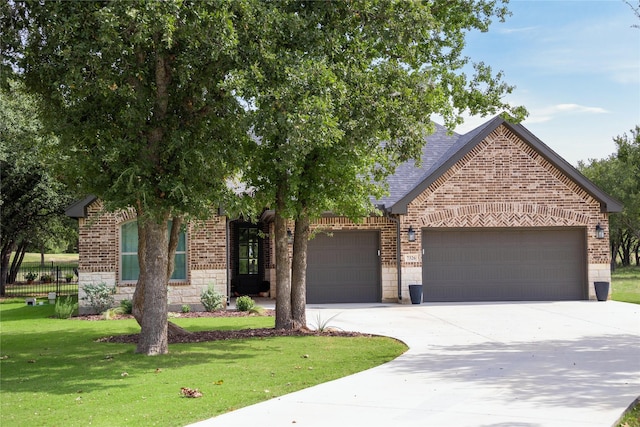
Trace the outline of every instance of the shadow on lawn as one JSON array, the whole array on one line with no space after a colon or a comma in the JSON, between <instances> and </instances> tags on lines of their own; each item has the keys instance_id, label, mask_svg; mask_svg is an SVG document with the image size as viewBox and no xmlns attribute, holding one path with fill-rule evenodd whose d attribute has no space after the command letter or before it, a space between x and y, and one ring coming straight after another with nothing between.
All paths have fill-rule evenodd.
<instances>
[{"instance_id":1,"label":"shadow on lawn","mask_svg":"<svg viewBox=\"0 0 640 427\"><path fill-rule=\"evenodd\" d=\"M47 319L47 330L13 331L5 326L5 313L10 320L25 320L24 311L29 309L29 316L41 316L48 311L38 306L2 310L2 347L0 356L9 356L0 360L3 391L60 394L77 393L81 390L88 391L115 389L123 386L122 379L134 381L148 374L153 375L160 366L165 371L194 367L222 361L229 364L259 358L264 353L278 351L265 342L258 346L249 340L169 345L170 354L153 357L135 354L135 346L131 344L115 344L95 342L100 338L110 335L128 334L140 332L134 320L98 321L90 322L72 319Z\"/></svg>"},{"instance_id":2,"label":"shadow on lawn","mask_svg":"<svg viewBox=\"0 0 640 427\"><path fill-rule=\"evenodd\" d=\"M569 340L551 340L527 344L504 344L497 342L489 342L482 344L451 346L435 346L426 354L417 355L407 354L393 362L394 368L401 374L428 372L429 377L449 382L453 379L461 383L498 388L501 393L508 393L514 401L521 400L535 401L547 406L578 407L595 406L604 408L617 407L621 404L611 400L611 396L628 395L630 402L640 394L640 344L637 335L624 334L616 336L590 336ZM557 396L570 396L559 401Z\"/></svg>"}]
</instances>

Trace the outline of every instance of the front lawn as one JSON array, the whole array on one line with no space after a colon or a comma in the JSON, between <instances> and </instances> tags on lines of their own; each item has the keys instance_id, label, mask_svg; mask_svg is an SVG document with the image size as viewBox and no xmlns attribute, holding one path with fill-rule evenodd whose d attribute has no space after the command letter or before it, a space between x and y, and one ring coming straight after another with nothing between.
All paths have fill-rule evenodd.
<instances>
[{"instance_id":1,"label":"front lawn","mask_svg":"<svg viewBox=\"0 0 640 427\"><path fill-rule=\"evenodd\" d=\"M618 301L640 304L640 266L631 266L629 267L618 267L612 274L612 299Z\"/></svg>"},{"instance_id":2,"label":"front lawn","mask_svg":"<svg viewBox=\"0 0 640 427\"><path fill-rule=\"evenodd\" d=\"M133 345L98 343L96 339L110 335L135 333L140 330L134 320L91 321L52 319L53 305L28 306L16 302L0 304L0 425L25 426L87 426L140 425L181 426L235 409L370 368L391 360L406 351L406 346L396 340L379 337L329 337L317 336L235 340L189 344L172 344L168 355L153 357L135 355ZM273 317L225 318L174 319L176 323L190 330L274 327ZM181 387L197 389L204 395L200 398L186 398L181 395Z\"/></svg>"}]
</instances>

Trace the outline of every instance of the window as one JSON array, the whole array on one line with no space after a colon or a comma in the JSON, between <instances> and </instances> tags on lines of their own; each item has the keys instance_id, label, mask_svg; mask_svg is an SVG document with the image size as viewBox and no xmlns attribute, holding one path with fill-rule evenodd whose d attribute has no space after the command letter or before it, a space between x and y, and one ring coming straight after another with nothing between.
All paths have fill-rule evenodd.
<instances>
[{"instance_id":1,"label":"window","mask_svg":"<svg viewBox=\"0 0 640 427\"><path fill-rule=\"evenodd\" d=\"M135 281L139 278L138 247L138 229L136 221L124 223L121 227L121 279L124 281ZM176 250L175 259L175 268L170 280L186 280L186 237L184 231L180 231L178 245ZM172 224L169 220L169 231Z\"/></svg>"},{"instance_id":2,"label":"window","mask_svg":"<svg viewBox=\"0 0 640 427\"><path fill-rule=\"evenodd\" d=\"M259 238L258 229L253 227L239 227L239 239L238 246L239 250L238 257L238 271L240 275L257 275L259 272L259 257Z\"/></svg>"}]
</instances>

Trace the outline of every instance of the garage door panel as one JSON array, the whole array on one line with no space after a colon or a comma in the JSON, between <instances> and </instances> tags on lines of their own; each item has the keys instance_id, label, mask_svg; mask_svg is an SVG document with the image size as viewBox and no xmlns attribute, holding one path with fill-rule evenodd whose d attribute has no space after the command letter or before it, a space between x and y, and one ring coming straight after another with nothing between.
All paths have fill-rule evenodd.
<instances>
[{"instance_id":1,"label":"garage door panel","mask_svg":"<svg viewBox=\"0 0 640 427\"><path fill-rule=\"evenodd\" d=\"M379 241L379 233L375 231L345 231L334 232L332 236L320 234L309 242L307 277L307 303L370 302L380 302L380 269L378 253Z\"/></svg>"},{"instance_id":2,"label":"garage door panel","mask_svg":"<svg viewBox=\"0 0 640 427\"><path fill-rule=\"evenodd\" d=\"M586 266L586 241L584 229L538 229L508 230L501 229L437 230L424 230L423 235L423 280L425 301L488 301L511 300L568 300L585 298Z\"/></svg>"}]
</instances>

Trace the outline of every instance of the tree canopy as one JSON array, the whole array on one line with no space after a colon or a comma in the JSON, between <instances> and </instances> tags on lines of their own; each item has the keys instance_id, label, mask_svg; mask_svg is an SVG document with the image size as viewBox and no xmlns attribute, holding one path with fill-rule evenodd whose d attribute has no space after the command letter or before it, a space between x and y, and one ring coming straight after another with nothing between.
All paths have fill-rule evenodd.
<instances>
[{"instance_id":1,"label":"tree canopy","mask_svg":"<svg viewBox=\"0 0 640 427\"><path fill-rule=\"evenodd\" d=\"M180 1L150 2L140 0L128 2L8 2L0 5L2 24L2 66L17 72L29 90L42 96L48 106L42 112L46 125L60 137L60 145L70 157L64 174L83 191L98 196L109 210L135 208L138 217L140 274L133 303L142 329L137 351L149 355L167 352L167 290L179 228L189 217L210 215L211 207L228 197L228 179L238 177L255 190L255 206L276 209L277 289L277 324L282 327L303 327L306 250L310 220L327 210L357 219L373 210L369 197L382 195L384 179L404 160L417 157L432 127L431 116L438 113L450 128L461 121L461 114L510 113L521 119L525 110L506 105L501 98L511 90L491 68L480 62L473 64L461 54L468 30L486 31L492 19L502 19L508 14L502 3L494 0L414 2L384 0L339 2L275 1ZM294 286L292 291L286 241L287 221L295 221ZM174 225L167 238L168 220Z\"/></svg>"},{"instance_id":2,"label":"tree canopy","mask_svg":"<svg viewBox=\"0 0 640 427\"><path fill-rule=\"evenodd\" d=\"M622 202L623 206L623 212L610 216L610 236L612 252L612 268L619 261L624 266L631 265L631 255L635 254L636 265L640 264L640 126L636 126L629 134L624 134L614 138L617 148L617 152L604 159L592 159L587 162L579 162L579 168L582 173L605 191Z\"/></svg>"},{"instance_id":3,"label":"tree canopy","mask_svg":"<svg viewBox=\"0 0 640 427\"><path fill-rule=\"evenodd\" d=\"M26 250L34 245L42 245L52 237L51 233L60 232L64 229L64 209L71 200L71 195L67 187L56 178L53 168L56 159L52 157L52 151L58 140L52 135L46 132L38 119L38 100L24 92L22 85L18 81L8 80L0 88L0 243L1 247L0 260L0 295L4 295L5 285L14 281ZM10 257L12 252L16 254L10 266Z\"/></svg>"},{"instance_id":4,"label":"tree canopy","mask_svg":"<svg viewBox=\"0 0 640 427\"><path fill-rule=\"evenodd\" d=\"M234 94L225 87L225 80L236 64L234 59L237 40L234 15L241 3L233 1L85 2L6 2L1 6L3 67L17 71L29 90L42 96L47 106L41 113L46 125L59 136L61 149L70 157L65 169L66 178L77 184L84 193L97 195L109 210L135 208L138 218L140 275L134 301L142 328L138 351L149 355L167 352L167 289L178 232L185 218L210 215L213 205L220 203L228 193L226 178L234 176L241 163L248 134L241 121L244 111ZM168 239L167 229L170 218L174 227Z\"/></svg>"},{"instance_id":5,"label":"tree canopy","mask_svg":"<svg viewBox=\"0 0 640 427\"><path fill-rule=\"evenodd\" d=\"M492 19L503 19L508 11L496 1L398 2L317 2L282 1L273 3L252 2L246 7L245 31L239 32L239 50L247 66L231 74L230 83L250 107L249 118L252 131L256 136L248 168L243 176L256 191L256 202L276 210L277 327L304 327L306 252L310 221L328 211L357 220L375 211L370 198L380 196L385 192L384 180L401 162L419 157L427 135L433 131L432 115L439 114L451 129L461 122L463 113L484 114L503 112L518 120L524 117L525 109L508 105L501 98L513 89L502 81L502 76L481 62L472 64L462 53L467 32L472 30L487 31ZM289 273L286 220L294 221L293 270Z\"/></svg>"}]
</instances>

